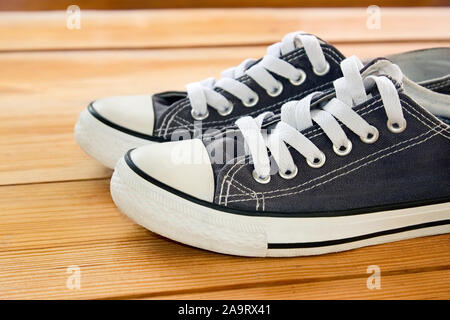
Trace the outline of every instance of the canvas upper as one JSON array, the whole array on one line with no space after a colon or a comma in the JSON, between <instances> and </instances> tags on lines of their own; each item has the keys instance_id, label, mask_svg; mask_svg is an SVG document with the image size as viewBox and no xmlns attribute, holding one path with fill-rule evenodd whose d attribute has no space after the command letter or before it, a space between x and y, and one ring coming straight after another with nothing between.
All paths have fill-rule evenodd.
<instances>
[{"instance_id":1,"label":"canvas upper","mask_svg":"<svg viewBox=\"0 0 450 320\"><path fill-rule=\"evenodd\" d=\"M338 92L333 89L284 105L281 114L282 121L277 120L271 115L256 118L247 117L245 121L239 120L239 129L232 137L221 135L208 142L197 140L166 143L138 148L128 153L126 157L128 163L139 174L155 180L171 190L193 199L199 199L221 208L225 208L246 214L307 214L314 213L331 215L336 212L351 212L365 208L395 208L448 201L450 197L450 128L448 124L450 117L450 97L422 87L402 75L399 68L385 59L378 59L368 64L361 72L361 83L351 75L349 80L342 78L333 83ZM346 125L327 112L331 102L336 99L358 114ZM375 141L362 141L370 138L371 133L364 137L355 133L361 120L375 128L377 133ZM353 100L337 99L342 89L357 92L354 88L363 84L364 98L353 96ZM343 135L351 142L349 152L338 153L332 139ZM173 162L173 154L183 154L191 159L195 154L204 160L194 164ZM324 155L324 162L315 169L314 164L315 159L307 159L307 152L317 150ZM274 141L287 146L288 154L275 160ZM264 160L267 155L270 159L270 172L268 181L256 171L267 168ZM305 125L305 104L309 105L313 119L311 125ZM280 167L294 164L296 172L280 172ZM275 131L282 139L268 139ZM269 128L267 135L259 129ZM287 128L280 130L280 123ZM224 162L216 161L222 156Z\"/></svg>"}]
</instances>

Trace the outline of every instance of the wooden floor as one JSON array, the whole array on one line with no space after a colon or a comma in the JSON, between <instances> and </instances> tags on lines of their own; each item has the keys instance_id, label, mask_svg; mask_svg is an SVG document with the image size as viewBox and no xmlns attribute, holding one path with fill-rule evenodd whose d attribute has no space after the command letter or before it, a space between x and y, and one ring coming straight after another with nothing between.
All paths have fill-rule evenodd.
<instances>
[{"instance_id":1,"label":"wooden floor","mask_svg":"<svg viewBox=\"0 0 450 320\"><path fill-rule=\"evenodd\" d=\"M73 127L81 110L93 99L110 95L141 93L183 88L185 83L214 75L248 57L264 55L266 45L279 40L285 32L306 30L332 42L346 55L355 54L365 58L432 46L450 46L450 8L431 9L382 9L380 30L366 28L366 9L275 9L96 12L81 12L81 30L66 29L66 12L38 13L0 13L0 298L5 299L87 299L138 298L284 299L361 298L377 299L450 298L450 235L429 237L364 248L347 252L316 257L273 259L242 258L211 253L172 242L137 226L118 212L110 198L109 183L111 172L86 156L73 141ZM68 266L79 266L81 273L81 289L70 290L66 287ZM381 268L381 290L369 290L366 285L370 264Z\"/></svg>"}]
</instances>

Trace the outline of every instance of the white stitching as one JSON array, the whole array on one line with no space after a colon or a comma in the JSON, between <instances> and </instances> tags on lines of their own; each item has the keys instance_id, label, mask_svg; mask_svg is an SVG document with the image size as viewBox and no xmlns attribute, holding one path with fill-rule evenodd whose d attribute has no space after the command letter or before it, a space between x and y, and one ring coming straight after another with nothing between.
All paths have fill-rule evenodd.
<instances>
[{"instance_id":1,"label":"white stitching","mask_svg":"<svg viewBox=\"0 0 450 320\"><path fill-rule=\"evenodd\" d=\"M252 192L248 192L240 188L233 184L232 187L240 191L241 191L241 195L245 195L249 196L253 198L255 198L257 197L257 193L254 191L244 186L242 186ZM230 182L228 182L228 188L230 188ZM228 194L228 191L227 192Z\"/></svg>"},{"instance_id":2,"label":"white stitching","mask_svg":"<svg viewBox=\"0 0 450 320\"><path fill-rule=\"evenodd\" d=\"M441 125L440 124L440 122L434 122L430 119L427 118L406 101L403 99L401 99L402 102L409 107L419 115L431 123L435 126ZM309 136L309 134L317 131L322 129L318 128L314 130L309 132L306 132L305 135L308 139L312 139L325 133L323 132L322 132L313 136ZM405 108L403 107L404 110L409 114L415 118L428 128L432 129L432 127L428 125L410 112ZM364 107L359 110L358 109L358 113L363 110L364 110L382 100L380 98L369 105ZM360 114L360 116L366 115L382 107L382 105L381 105L367 112ZM449 137L448 137L441 132L440 134L446 138L449 139ZM343 123L339 125L343 126ZM238 172L241 169L239 168Z\"/></svg>"},{"instance_id":3,"label":"white stitching","mask_svg":"<svg viewBox=\"0 0 450 320\"><path fill-rule=\"evenodd\" d=\"M233 180L235 175L238 171L237 169L231 176L227 186L227 189L226 193L228 196L230 189L231 185L236 186L233 184ZM250 188L247 187L241 184L240 185L248 190L253 193L257 193L255 191ZM227 197L225 197L225 206L227 203ZM246 158L245 157L240 161L245 161ZM230 170L231 172L231 169Z\"/></svg>"},{"instance_id":4,"label":"white stitching","mask_svg":"<svg viewBox=\"0 0 450 320\"><path fill-rule=\"evenodd\" d=\"M164 130L166 119L167 121L168 117L178 110L180 109L178 108L182 108L187 105L188 105L189 101L186 97L185 99L187 100L182 100L176 105L172 107L173 109L166 114L163 120L159 129L157 130L158 132Z\"/></svg>"},{"instance_id":5,"label":"white stitching","mask_svg":"<svg viewBox=\"0 0 450 320\"><path fill-rule=\"evenodd\" d=\"M430 89L434 89L441 88L445 86L450 84L450 79L446 79L448 80L445 80L441 82L434 83L430 85L423 85L427 88Z\"/></svg>"},{"instance_id":6,"label":"white stitching","mask_svg":"<svg viewBox=\"0 0 450 320\"><path fill-rule=\"evenodd\" d=\"M434 128L433 128L422 134L412 138L400 142L396 144L377 151L357 160L356 160L341 167L333 170L325 174L305 182L300 185L295 186L288 188L271 190L271 191L264 192L264 194L269 194L286 191L297 189L314 181L319 180L329 175L346 168L371 157L374 155L379 154L394 148L400 145L407 143L411 141L416 140L434 130Z\"/></svg>"},{"instance_id":7,"label":"white stitching","mask_svg":"<svg viewBox=\"0 0 450 320\"><path fill-rule=\"evenodd\" d=\"M422 118L423 119L427 121L436 127L443 124L447 127L442 130L443 131L447 132L448 130L448 125L444 124L446 123L441 123L439 120L435 121L435 119L426 117L418 110L414 106L409 104L408 102L401 99L401 101L414 111L417 115L421 116ZM432 127L420 119L415 115L409 111L405 108L403 108L406 112L430 129L432 129ZM450 137L440 132L440 134L444 137L448 139L450 139ZM434 117L432 114L428 114L428 116L433 117Z\"/></svg>"},{"instance_id":8,"label":"white stitching","mask_svg":"<svg viewBox=\"0 0 450 320\"><path fill-rule=\"evenodd\" d=\"M417 142L383 155L370 161L366 162L363 164L348 171L346 171L336 176L305 189L300 190L295 192L286 193L267 197L264 198L268 199L277 198L290 195L302 193L310 190L316 187L327 183L340 177L348 174L352 172L379 160L386 157L412 147L416 145L420 144L430 139L439 134L440 133L433 130L430 130L426 132L429 133L433 131L436 132L429 137L423 140ZM246 199L241 199L237 200L231 200L227 203L246 201Z\"/></svg>"},{"instance_id":9,"label":"white stitching","mask_svg":"<svg viewBox=\"0 0 450 320\"><path fill-rule=\"evenodd\" d=\"M229 160L227 164L224 166L228 165L228 163L232 163L232 161L236 160L235 164L234 162L230 169L227 173L225 177L222 180L221 188L220 193L220 195L222 194L225 181L227 180L227 177L229 173L232 169L234 167L239 163L240 163L241 159L238 158L243 158L245 161L245 156L241 156L236 159L233 159ZM220 203L220 197L219 198L219 205Z\"/></svg>"},{"instance_id":10,"label":"white stitching","mask_svg":"<svg viewBox=\"0 0 450 320\"><path fill-rule=\"evenodd\" d=\"M164 137L167 137L169 129L171 129L170 126L174 118L183 110L189 107L190 104L188 103L187 102L184 106L179 108L178 111L173 114L167 122L166 127L164 131ZM178 128L180 127L175 127ZM183 125L182 127L184 127Z\"/></svg>"},{"instance_id":11,"label":"white stitching","mask_svg":"<svg viewBox=\"0 0 450 320\"><path fill-rule=\"evenodd\" d=\"M401 99L404 104L405 105L410 108L423 118L435 125L434 129L423 121L421 121L418 117L414 115L403 106L403 109L412 116L418 120L429 129L434 130L439 127L443 125L442 123L437 123L433 122L433 120L428 118L417 110L405 100ZM329 174L346 167L373 155L381 152L387 149L380 150L363 158L358 160L343 167L335 170L328 173ZM305 184L302 185L284 189L275 190L264 192L264 194L268 194L283 191L291 190L300 187ZM443 134L442 131L447 132L448 125L443 124L446 126L437 133L450 140L450 138ZM241 169L246 165L244 164L237 169L233 176ZM381 107L381 106L370 111L365 113L366 114L372 112ZM308 137L311 139L324 133L317 134L313 137ZM370 106L366 106L358 111L359 112L365 109ZM411 140L411 139L399 143L399 144L407 142ZM370 104L372 105L381 100L378 100ZM230 179L230 183L234 184L233 180L234 179ZM227 176L231 170L231 169L227 172ZM220 197L224 197L221 192ZM396 146L396 145L389 147L391 148ZM316 178L317 179L323 177L323 176ZM229 195L227 196L235 196L235 195ZM236 195L237 197L242 195ZM242 185L242 183L241 186L246 187ZM252 189L246 188L250 190Z\"/></svg>"}]
</instances>

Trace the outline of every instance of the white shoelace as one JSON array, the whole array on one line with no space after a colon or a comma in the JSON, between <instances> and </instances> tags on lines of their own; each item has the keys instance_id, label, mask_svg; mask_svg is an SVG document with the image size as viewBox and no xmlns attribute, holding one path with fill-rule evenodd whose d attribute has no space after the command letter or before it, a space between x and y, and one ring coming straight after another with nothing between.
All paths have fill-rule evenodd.
<instances>
[{"instance_id":1,"label":"white shoelace","mask_svg":"<svg viewBox=\"0 0 450 320\"><path fill-rule=\"evenodd\" d=\"M261 127L265 118L272 114L264 113L255 118L247 116L239 119L236 123L245 139L247 154L251 155L254 167L253 176L259 183L268 183L270 179L270 161L268 151L269 150L278 167L280 176L286 179L294 178L298 171L287 144L303 156L311 167L316 168L322 167L326 160L325 155L317 146L300 132L311 127L314 120L331 141L336 154L343 156L349 154L352 148L351 142L347 137L338 120L358 136L364 143L373 143L378 139L379 131L354 111L353 107L365 101L369 98L365 90L376 85L380 94L388 120L387 125L390 131L397 133L402 132L406 127L406 122L404 118L397 89L391 80L385 76L369 75L363 79L359 71L361 67L359 59L355 57L349 57L340 64L344 75L345 76L333 82L336 92L336 96L323 106L311 110L311 102L313 98L323 93L319 92L313 93L299 101L290 101L282 106L281 115L281 120L269 135L264 135L261 131Z\"/></svg>"},{"instance_id":2,"label":"white shoelace","mask_svg":"<svg viewBox=\"0 0 450 320\"><path fill-rule=\"evenodd\" d=\"M233 106L230 101L214 89L219 87L241 100L245 107L252 107L258 103L259 98L256 92L251 89L245 84L237 80L241 76L246 75L253 79L258 85L265 89L270 96L277 96L282 92L283 88L280 82L273 77L270 72L290 80L293 85L299 85L305 81L306 75L302 70L279 58L293 50L303 46L306 54L313 67L314 72L319 75L323 75L327 73L329 69L329 65L325 58L319 41L315 36L302 33L303 32L289 33L279 42L268 47L266 55L258 62L254 59L247 59L237 66L223 71L221 79L217 81L213 78L209 78L199 82L191 83L186 86L189 100L192 107L191 113L195 120L200 120L205 119L209 115L207 106L209 106L215 109L220 114L225 116L231 113Z\"/></svg>"}]
</instances>

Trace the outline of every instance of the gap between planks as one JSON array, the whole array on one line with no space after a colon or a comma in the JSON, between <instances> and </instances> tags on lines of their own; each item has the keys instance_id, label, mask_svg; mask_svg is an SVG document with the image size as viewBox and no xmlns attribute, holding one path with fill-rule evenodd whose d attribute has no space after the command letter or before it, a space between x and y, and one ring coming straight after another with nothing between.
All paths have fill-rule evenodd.
<instances>
[{"instance_id":1,"label":"gap between planks","mask_svg":"<svg viewBox=\"0 0 450 320\"><path fill-rule=\"evenodd\" d=\"M118 47L91 47L69 48L56 48L25 50L21 49L13 50L0 50L0 54L40 53L55 52L100 52L104 51L113 52L131 51L154 50L172 50L195 49L230 49L232 50L236 48L247 47L260 47L262 46L267 47L275 42L248 44L220 44L212 46L208 45L189 45L173 47L174 46L144 47L126 47L122 48ZM333 44L339 46L353 46L358 45L363 46L380 44L385 45L391 43L394 45L406 45L404 46L413 45L419 42L425 45L428 44L432 46L447 46L450 40L450 36L448 39L436 39L406 40L399 40L365 41L359 41L355 42L351 41L334 41Z\"/></svg>"},{"instance_id":2,"label":"gap between planks","mask_svg":"<svg viewBox=\"0 0 450 320\"><path fill-rule=\"evenodd\" d=\"M219 290L248 289L254 287L264 287L265 283L285 286L292 282L302 286L312 282L345 281L350 278L363 278L369 265L379 265L383 274L392 276L408 274L447 270L450 265L450 235L445 235L413 239L322 256L291 258L247 258L222 255L182 245L156 235L135 224L118 212L110 197L108 180L97 180L33 185L7 186L1 187L0 211L0 298L80 298L99 299L111 297L136 298L153 297ZM72 265L80 266L82 274L82 291L70 291L65 286L67 277L66 268ZM366 289L363 282L349 281L349 290L357 291ZM426 282L429 287L444 280L436 277ZM444 279L448 287L449 277Z\"/></svg>"}]
</instances>

